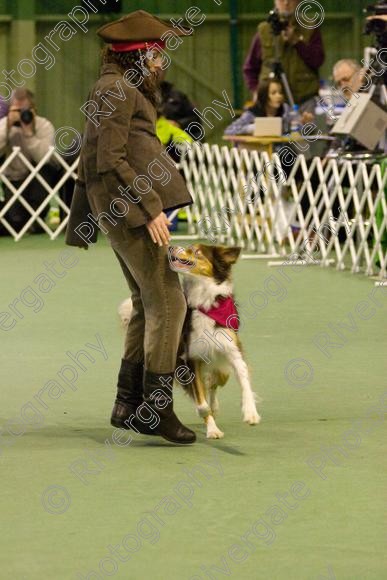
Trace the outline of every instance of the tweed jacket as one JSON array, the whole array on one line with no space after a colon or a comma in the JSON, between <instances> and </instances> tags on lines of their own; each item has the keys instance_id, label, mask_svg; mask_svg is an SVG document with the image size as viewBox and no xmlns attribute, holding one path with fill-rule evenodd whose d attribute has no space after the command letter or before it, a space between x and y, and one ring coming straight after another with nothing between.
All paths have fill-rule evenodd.
<instances>
[{"instance_id":1,"label":"tweed jacket","mask_svg":"<svg viewBox=\"0 0 387 580\"><path fill-rule=\"evenodd\" d=\"M78 178L75 187L66 234L66 244L87 248L88 244L74 229L81 224L88 223L93 230L90 242L96 241L97 230L91 218L100 219L100 225L109 228L111 221L101 214L108 214L116 222L125 222L129 228L137 227L145 224L163 211L188 205L193 202L183 178L156 135L155 129L156 117L156 110L147 98L136 88L127 84L118 66L114 64L104 64L101 70L101 76L91 91L86 105L82 109L90 112L91 119L87 118L81 147L78 171ZM125 214L125 204L128 210Z\"/></svg>"}]
</instances>

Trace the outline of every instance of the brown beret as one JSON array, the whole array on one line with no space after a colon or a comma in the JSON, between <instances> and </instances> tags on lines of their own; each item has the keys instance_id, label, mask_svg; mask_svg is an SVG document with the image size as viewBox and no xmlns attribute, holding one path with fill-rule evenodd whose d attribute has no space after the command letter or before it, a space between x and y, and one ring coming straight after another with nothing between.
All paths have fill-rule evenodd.
<instances>
[{"instance_id":1,"label":"brown beret","mask_svg":"<svg viewBox=\"0 0 387 580\"><path fill-rule=\"evenodd\" d=\"M138 10L127 15L115 21L107 23L97 30L97 34L107 43L119 43L133 41L150 41L160 39L163 34L169 31L173 31L178 36L185 36L191 33L191 29L180 27L186 31L186 35L183 31L173 27L169 22L162 20L143 10Z\"/></svg>"}]
</instances>

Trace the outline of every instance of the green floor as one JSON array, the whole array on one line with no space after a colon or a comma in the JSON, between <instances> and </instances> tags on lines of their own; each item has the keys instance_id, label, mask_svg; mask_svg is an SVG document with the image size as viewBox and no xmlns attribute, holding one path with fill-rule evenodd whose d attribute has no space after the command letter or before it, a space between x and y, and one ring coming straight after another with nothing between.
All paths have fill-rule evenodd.
<instances>
[{"instance_id":1,"label":"green floor","mask_svg":"<svg viewBox=\"0 0 387 580\"><path fill-rule=\"evenodd\" d=\"M20 580L104 578L173 580L219 578L279 580L296 579L382 580L387 577L385 554L386 536L386 432L382 422L386 406L386 291L374 292L374 283L365 276L314 268L286 272L287 279L263 261L240 260L235 271L237 297L243 302L255 291L268 290L267 306L243 325L241 336L252 373L254 387L261 397L262 424L253 428L240 423L239 389L233 379L220 394L221 411L218 424L226 432L223 441L207 442L202 425L189 401L180 392L175 395L178 415L199 434L197 445L180 449L157 439L113 440L109 419L123 339L115 308L127 293L118 265L104 240L90 252L74 250L78 264L67 257L67 271L58 262L64 240L51 242L38 235L16 244L11 239L0 239L1 295L0 314L1 331L1 447L1 535L0 578ZM81 370L66 352L74 353L85 348L93 360L80 359L86 370ZM334 343L325 353L312 340L324 331ZM56 261L56 287L39 274L47 272L45 263ZM19 318L10 312L12 302L19 310ZM75 367L79 376L72 390ZM25 418L24 435L20 414ZM22 295L24 303L14 301Z\"/></svg>"}]
</instances>

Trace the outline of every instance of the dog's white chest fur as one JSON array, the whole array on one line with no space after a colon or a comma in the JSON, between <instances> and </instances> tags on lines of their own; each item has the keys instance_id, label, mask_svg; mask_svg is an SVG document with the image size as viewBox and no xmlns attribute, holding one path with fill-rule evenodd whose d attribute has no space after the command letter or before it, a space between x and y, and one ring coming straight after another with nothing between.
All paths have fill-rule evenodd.
<instances>
[{"instance_id":1,"label":"dog's white chest fur","mask_svg":"<svg viewBox=\"0 0 387 580\"><path fill-rule=\"evenodd\" d=\"M216 325L215 321L200 311L195 310L192 312L191 327L191 331L188 343L188 356L192 359L202 359L206 364L206 370L211 371L213 368L228 373L230 372L230 365L228 361L230 352L236 348L235 344L226 328L223 329Z\"/></svg>"},{"instance_id":2,"label":"dog's white chest fur","mask_svg":"<svg viewBox=\"0 0 387 580\"><path fill-rule=\"evenodd\" d=\"M213 279L202 276L192 276L186 275L183 280L184 292L189 306L194 309L198 309L200 307L207 309L211 308L216 302L216 298L219 296L230 296L232 293L232 285L231 281L226 281L218 285Z\"/></svg>"},{"instance_id":3,"label":"dog's white chest fur","mask_svg":"<svg viewBox=\"0 0 387 580\"><path fill-rule=\"evenodd\" d=\"M187 300L188 306L193 309L191 323L191 330L188 341L188 352L189 358L196 359L200 359L206 362L206 370L211 371L212 368L226 372L230 372L230 354L238 348L231 336L230 331L226 328L219 327L214 320L197 309L201 307L207 310L216 305L216 298L220 296L230 296L232 293L232 285L230 281L223 282L222 284L216 284L214 280L202 277L191 277L187 276L184 280L184 290Z\"/></svg>"}]
</instances>

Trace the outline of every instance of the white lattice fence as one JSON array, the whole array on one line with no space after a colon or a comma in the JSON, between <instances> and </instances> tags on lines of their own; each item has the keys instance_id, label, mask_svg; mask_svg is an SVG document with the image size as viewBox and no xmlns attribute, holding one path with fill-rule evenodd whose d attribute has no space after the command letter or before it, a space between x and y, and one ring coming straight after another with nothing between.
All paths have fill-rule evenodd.
<instances>
[{"instance_id":1,"label":"white lattice fence","mask_svg":"<svg viewBox=\"0 0 387 580\"><path fill-rule=\"evenodd\" d=\"M313 159L307 162L303 155L299 155L291 167L285 167L277 153L270 159L268 154L206 144L195 144L188 150L181 167L195 203L187 209L188 238L205 238L209 241L241 246L252 257L277 257L298 254L306 263L317 262L326 266L334 261L338 269L350 268L353 273L362 271L368 275L378 273L385 278L387 261L385 243L387 220L386 186L387 172L383 176L380 164L368 165L362 161L356 164L346 161ZM78 160L68 163L51 147L36 168L27 160L19 148L15 148L0 168L0 179L10 189L11 197L0 210L0 222L17 241L23 237L34 222L38 223L51 239L55 239L67 225L69 209L58 193L68 179L75 179ZM3 172L17 155L29 170L28 176L19 188L15 188ZM31 216L19 232L15 231L5 218L7 211L18 200ZM35 177L47 192L47 196L37 209L33 209L23 195L24 191ZM52 202L62 209L64 217L54 230L41 218L42 212ZM40 173L42 167L50 160L63 169L61 178L52 187ZM378 227L375 213L381 208L382 219Z\"/></svg>"},{"instance_id":2,"label":"white lattice fence","mask_svg":"<svg viewBox=\"0 0 387 580\"><path fill-rule=\"evenodd\" d=\"M368 276L379 272L381 277L386 277L386 250L382 243L386 236L387 211L386 196L387 171L383 176L380 164L369 165L363 162L340 161L333 159L327 161L316 157L307 162L300 154L289 168L281 164L281 157L276 154L270 159L267 154L206 144L193 146L182 165L187 183L195 200L193 220L202 236L213 242L217 241L232 245L240 245L255 256L273 256L298 255L307 263L318 263L325 265L335 262L338 269L350 268L352 272L364 271ZM382 209L382 224L377 225L375 215L379 203Z\"/></svg>"},{"instance_id":3,"label":"white lattice fence","mask_svg":"<svg viewBox=\"0 0 387 580\"><path fill-rule=\"evenodd\" d=\"M65 228L68 220L69 208L59 196L59 191L69 178L77 179L76 170L78 163L78 159L69 165L57 152L54 147L50 147L46 154L36 166L33 166L29 160L24 156L19 147L14 147L11 153L0 168L0 178L3 184L7 186L12 195L6 202L4 206L0 208L0 222L8 231L16 241L20 240L34 223L38 223L51 239L55 239ZM6 169L17 156L24 163L29 173L21 185L17 189L6 175ZM16 231L5 217L8 211L16 202L20 203L30 215L27 221L20 231ZM24 197L23 194L31 183L33 179L37 179L43 189L47 191L47 195L40 205L35 210ZM53 199L56 206L62 208L65 216L56 229L50 228L41 216L46 207L50 205ZM58 169L63 168L63 173L54 186L51 186L44 177L40 173L44 165L50 162Z\"/></svg>"}]
</instances>

